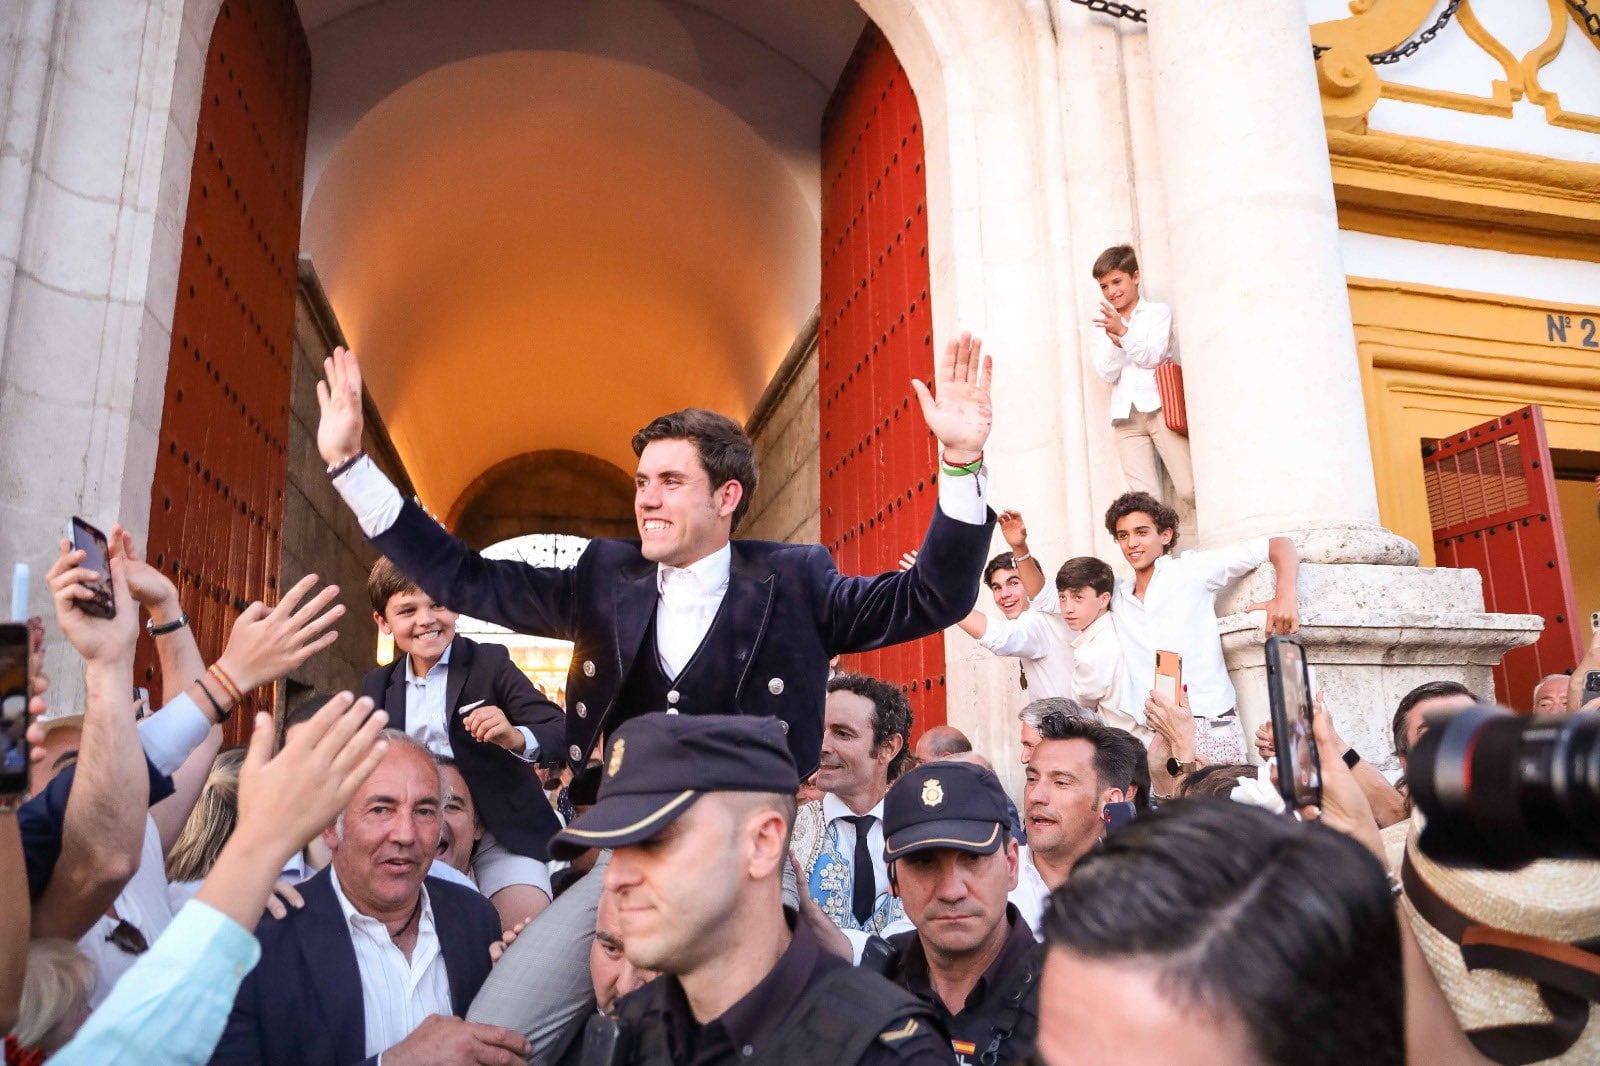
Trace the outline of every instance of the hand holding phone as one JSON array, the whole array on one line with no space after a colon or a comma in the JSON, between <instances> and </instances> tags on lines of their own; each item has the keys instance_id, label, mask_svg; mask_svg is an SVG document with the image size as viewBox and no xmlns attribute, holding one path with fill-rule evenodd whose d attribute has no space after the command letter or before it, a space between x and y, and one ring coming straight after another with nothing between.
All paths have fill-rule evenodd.
<instances>
[{"instance_id":1,"label":"hand holding phone","mask_svg":"<svg viewBox=\"0 0 1600 1066\"><path fill-rule=\"evenodd\" d=\"M1103 809L1103 816L1105 824L1105 833L1109 835L1132 821L1136 815L1136 808L1134 803L1127 801L1117 801L1104 804Z\"/></svg>"},{"instance_id":2,"label":"hand holding phone","mask_svg":"<svg viewBox=\"0 0 1600 1066\"><path fill-rule=\"evenodd\" d=\"M1265 642L1274 748L1276 752L1278 788L1289 811L1321 804L1321 768L1314 733L1314 707L1311 685L1303 647L1297 638L1285 636L1272 636Z\"/></svg>"},{"instance_id":3,"label":"hand holding phone","mask_svg":"<svg viewBox=\"0 0 1600 1066\"><path fill-rule=\"evenodd\" d=\"M102 532L79 517L73 516L67 524L66 539L73 550L84 552L84 557L79 566L94 573L97 577L84 579L79 582L89 594L75 601L78 609L99 618L109 619L115 616L115 602L112 595L109 546L107 538Z\"/></svg>"},{"instance_id":4,"label":"hand holding phone","mask_svg":"<svg viewBox=\"0 0 1600 1066\"><path fill-rule=\"evenodd\" d=\"M1157 650L1156 655L1156 666L1153 690L1174 704L1179 704L1182 690L1182 654L1173 651Z\"/></svg>"},{"instance_id":5,"label":"hand holding phone","mask_svg":"<svg viewBox=\"0 0 1600 1066\"><path fill-rule=\"evenodd\" d=\"M131 660L137 636L137 615L121 570L121 560L112 560L108 563L114 607L108 617L78 608L95 594L87 585L98 577L96 571L82 566L83 553L64 544L61 552L47 574L47 582L55 607L58 626L79 654L92 663L124 658Z\"/></svg>"},{"instance_id":6,"label":"hand holding phone","mask_svg":"<svg viewBox=\"0 0 1600 1066\"><path fill-rule=\"evenodd\" d=\"M25 795L29 789L30 750L27 735L29 720L28 710L32 696L32 639L28 625L20 623L0 623L0 799L9 799Z\"/></svg>"}]
</instances>

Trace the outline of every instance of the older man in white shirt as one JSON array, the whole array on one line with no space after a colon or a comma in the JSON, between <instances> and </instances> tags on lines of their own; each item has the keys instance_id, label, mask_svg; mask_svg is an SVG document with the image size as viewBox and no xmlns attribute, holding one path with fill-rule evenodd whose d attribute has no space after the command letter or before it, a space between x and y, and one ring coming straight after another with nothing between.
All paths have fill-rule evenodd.
<instances>
[{"instance_id":1,"label":"older man in white shirt","mask_svg":"<svg viewBox=\"0 0 1600 1066\"><path fill-rule=\"evenodd\" d=\"M323 838L334 854L330 867L300 886L305 903L281 919L266 918L256 932L262 948L260 964L241 986L213 1063L380 1063L390 1066L448 1061L517 1062L504 1032L460 1020L490 968L488 947L500 937L500 922L493 906L477 892L427 876L440 842L445 787L440 769L426 749L403 732L385 730L388 752Z\"/></svg>"}]
</instances>

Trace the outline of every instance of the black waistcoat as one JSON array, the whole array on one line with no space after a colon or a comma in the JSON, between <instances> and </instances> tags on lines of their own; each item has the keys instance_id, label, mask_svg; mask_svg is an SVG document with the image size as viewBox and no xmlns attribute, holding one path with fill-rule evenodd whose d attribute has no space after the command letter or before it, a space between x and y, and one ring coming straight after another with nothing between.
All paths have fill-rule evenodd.
<instances>
[{"instance_id":1,"label":"black waistcoat","mask_svg":"<svg viewBox=\"0 0 1600 1066\"><path fill-rule=\"evenodd\" d=\"M734 656L717 652L730 643L725 597L701 643L677 677L669 678L661 667L657 650L657 622L654 611L644 633L629 674L625 677L605 726L607 732L612 733L624 722L638 715L657 712L674 712L684 714L738 714L735 700L739 676L730 667Z\"/></svg>"}]
</instances>

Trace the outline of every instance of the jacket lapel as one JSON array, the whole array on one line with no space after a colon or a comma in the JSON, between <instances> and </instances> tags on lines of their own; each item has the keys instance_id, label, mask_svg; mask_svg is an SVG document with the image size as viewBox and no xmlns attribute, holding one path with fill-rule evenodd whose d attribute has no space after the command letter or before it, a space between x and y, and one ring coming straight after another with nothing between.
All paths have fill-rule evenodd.
<instances>
[{"instance_id":1,"label":"jacket lapel","mask_svg":"<svg viewBox=\"0 0 1600 1066\"><path fill-rule=\"evenodd\" d=\"M644 633L655 613L659 597L657 582L657 565L641 557L637 565L627 567L614 586L614 603L613 624L620 664L617 691L621 689L621 681L627 677L639 652Z\"/></svg>"},{"instance_id":2,"label":"jacket lapel","mask_svg":"<svg viewBox=\"0 0 1600 1066\"><path fill-rule=\"evenodd\" d=\"M456 717L456 712L467 677L471 670L474 657L474 644L467 638L458 635L452 642L449 662L447 666L447 682L445 703L446 729L448 734L450 724Z\"/></svg>"},{"instance_id":3,"label":"jacket lapel","mask_svg":"<svg viewBox=\"0 0 1600 1066\"><path fill-rule=\"evenodd\" d=\"M736 701L743 690L757 651L764 637L771 610L776 575L768 568L760 566L744 556L739 542L733 542L728 589L724 603L724 610L735 663L742 663L739 680L735 690Z\"/></svg>"},{"instance_id":4,"label":"jacket lapel","mask_svg":"<svg viewBox=\"0 0 1600 1066\"><path fill-rule=\"evenodd\" d=\"M366 1036L361 979L349 928L333 891L330 870L326 868L299 887L306 904L298 916L298 942L315 994L312 998L333 1032L340 1061L357 1062L365 1056Z\"/></svg>"},{"instance_id":5,"label":"jacket lapel","mask_svg":"<svg viewBox=\"0 0 1600 1066\"><path fill-rule=\"evenodd\" d=\"M463 919L464 913L445 902L441 907L441 894L430 886L430 899L442 957L446 968L453 1013L458 1017L464 1017L482 981L483 975L474 964L474 952L486 952L486 946L474 943L473 931Z\"/></svg>"},{"instance_id":6,"label":"jacket lapel","mask_svg":"<svg viewBox=\"0 0 1600 1066\"><path fill-rule=\"evenodd\" d=\"M385 696L385 707L390 719L390 725L403 731L408 731L408 705L406 679L406 653L401 653L392 664Z\"/></svg>"}]
</instances>

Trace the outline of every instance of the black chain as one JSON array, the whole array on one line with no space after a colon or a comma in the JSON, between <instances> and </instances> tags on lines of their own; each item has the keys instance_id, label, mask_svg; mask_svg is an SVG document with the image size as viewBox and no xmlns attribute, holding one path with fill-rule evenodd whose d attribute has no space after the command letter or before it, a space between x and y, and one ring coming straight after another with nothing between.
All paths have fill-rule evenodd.
<instances>
[{"instance_id":1,"label":"black chain","mask_svg":"<svg viewBox=\"0 0 1600 1066\"><path fill-rule=\"evenodd\" d=\"M1389 51L1370 54L1366 58L1374 65L1391 64L1411 56L1424 45L1429 43L1445 28L1455 15L1462 0L1450 0L1434 23L1422 31L1413 39ZM1329 50L1329 46L1313 46L1313 58L1319 58ZM1575 8L1586 0L1567 0Z\"/></svg>"},{"instance_id":2,"label":"black chain","mask_svg":"<svg viewBox=\"0 0 1600 1066\"><path fill-rule=\"evenodd\" d=\"M1147 14L1146 10L1110 0L1071 0L1071 2L1087 7L1092 12L1096 12L1139 23L1147 22Z\"/></svg>"},{"instance_id":3,"label":"black chain","mask_svg":"<svg viewBox=\"0 0 1600 1066\"><path fill-rule=\"evenodd\" d=\"M1600 39L1600 15L1590 10L1586 0L1567 0L1567 5L1581 20L1586 31L1595 38Z\"/></svg>"}]
</instances>

